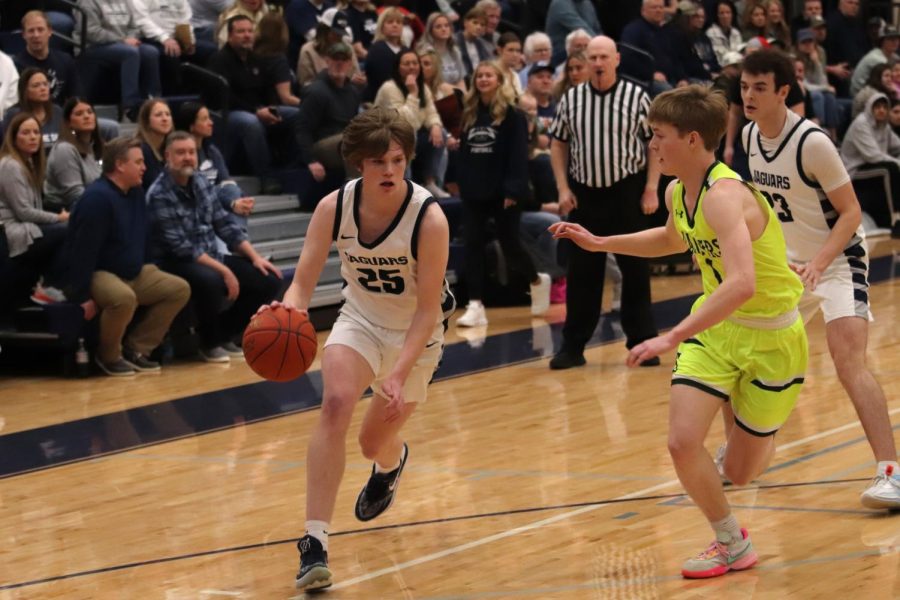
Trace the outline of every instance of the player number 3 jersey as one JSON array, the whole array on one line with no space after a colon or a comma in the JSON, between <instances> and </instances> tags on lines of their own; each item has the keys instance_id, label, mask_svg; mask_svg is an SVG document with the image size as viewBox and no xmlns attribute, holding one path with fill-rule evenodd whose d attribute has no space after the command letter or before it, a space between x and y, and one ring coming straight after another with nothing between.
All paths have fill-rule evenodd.
<instances>
[{"instance_id":1,"label":"player number 3 jersey","mask_svg":"<svg viewBox=\"0 0 900 600\"><path fill-rule=\"evenodd\" d=\"M359 240L359 205L362 188L362 179L348 181L339 191L335 220L334 237L341 260L341 274L345 284L342 293L345 303L341 310L350 311L377 326L388 329L408 330L417 306L417 268L416 252L420 224L427 208L434 200L430 192L407 179L408 193L395 218L379 238L368 244ZM446 279L442 291L442 314L438 318L438 322L448 317L455 307Z\"/></svg>"}]
</instances>

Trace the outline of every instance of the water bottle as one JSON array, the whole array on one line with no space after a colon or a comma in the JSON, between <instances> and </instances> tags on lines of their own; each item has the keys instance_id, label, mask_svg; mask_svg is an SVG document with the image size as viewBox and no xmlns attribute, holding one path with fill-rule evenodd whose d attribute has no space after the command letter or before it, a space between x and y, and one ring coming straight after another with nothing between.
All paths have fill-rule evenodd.
<instances>
[{"instance_id":1,"label":"water bottle","mask_svg":"<svg viewBox=\"0 0 900 600\"><path fill-rule=\"evenodd\" d=\"M84 338L78 338L78 347L75 354L75 360L76 372L78 377L87 377L90 371L89 358L88 352L85 347Z\"/></svg>"}]
</instances>

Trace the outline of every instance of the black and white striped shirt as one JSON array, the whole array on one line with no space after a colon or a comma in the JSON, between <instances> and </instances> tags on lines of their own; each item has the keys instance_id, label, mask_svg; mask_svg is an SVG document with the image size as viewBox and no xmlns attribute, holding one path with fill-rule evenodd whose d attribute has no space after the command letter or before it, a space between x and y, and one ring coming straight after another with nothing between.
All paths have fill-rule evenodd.
<instances>
[{"instance_id":1,"label":"black and white striped shirt","mask_svg":"<svg viewBox=\"0 0 900 600\"><path fill-rule=\"evenodd\" d=\"M577 182L590 187L606 188L630 175L636 174L645 167L647 160L646 143L652 135L647 120L650 102L649 96L641 87L627 80L618 79L615 85L605 92L599 92L588 82L577 85L566 92L560 100L555 117L550 128L550 134L556 139L569 144L569 176Z\"/></svg>"}]
</instances>

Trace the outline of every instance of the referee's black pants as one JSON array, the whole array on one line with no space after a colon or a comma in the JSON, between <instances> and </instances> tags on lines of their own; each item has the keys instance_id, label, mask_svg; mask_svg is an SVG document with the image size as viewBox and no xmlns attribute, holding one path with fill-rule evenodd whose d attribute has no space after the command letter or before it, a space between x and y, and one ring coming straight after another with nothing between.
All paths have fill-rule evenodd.
<instances>
[{"instance_id":1,"label":"referee's black pants","mask_svg":"<svg viewBox=\"0 0 900 600\"><path fill-rule=\"evenodd\" d=\"M578 206L569 216L570 221L580 224L596 235L606 236L636 232L647 228L648 223L640 208L640 199L645 186L646 172L642 171L605 188L594 188L570 180L570 187L577 200ZM600 317L605 273L606 253L586 251L571 244L567 277L566 319L563 331L562 351L580 354L592 336ZM651 309L650 267L646 258L616 254L616 261L622 273L621 322L626 337L626 346L630 348L658 335Z\"/></svg>"}]
</instances>

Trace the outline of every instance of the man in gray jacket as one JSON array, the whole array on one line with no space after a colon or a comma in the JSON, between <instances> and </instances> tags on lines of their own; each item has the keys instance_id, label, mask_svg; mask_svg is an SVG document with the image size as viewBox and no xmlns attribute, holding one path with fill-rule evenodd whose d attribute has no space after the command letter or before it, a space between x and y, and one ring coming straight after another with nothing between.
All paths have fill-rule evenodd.
<instances>
[{"instance_id":1,"label":"man in gray jacket","mask_svg":"<svg viewBox=\"0 0 900 600\"><path fill-rule=\"evenodd\" d=\"M152 45L142 43L139 39L141 34L129 0L81 0L79 4L85 13L87 21L85 59L103 68L117 68L120 74L121 102L130 118L135 117L138 109L144 99L161 95L159 64L159 50ZM75 30L76 41L80 41L81 24L77 21ZM82 13L76 12L76 19L80 21Z\"/></svg>"}]
</instances>

